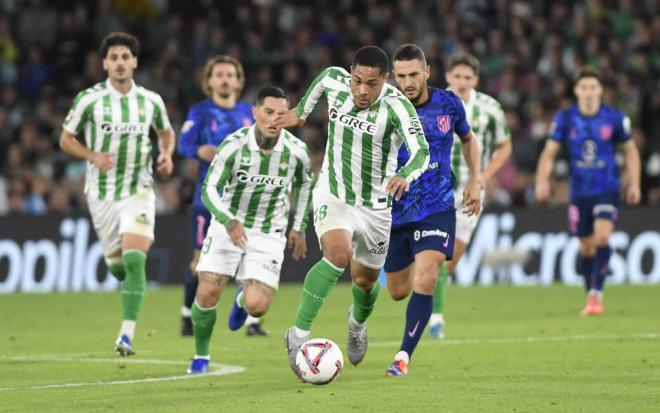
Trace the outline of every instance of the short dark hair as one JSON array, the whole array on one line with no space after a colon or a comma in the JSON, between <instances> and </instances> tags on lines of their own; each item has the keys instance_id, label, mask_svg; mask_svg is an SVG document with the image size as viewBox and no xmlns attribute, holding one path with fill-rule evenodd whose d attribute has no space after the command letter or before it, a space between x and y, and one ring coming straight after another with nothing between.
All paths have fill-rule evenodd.
<instances>
[{"instance_id":1,"label":"short dark hair","mask_svg":"<svg viewBox=\"0 0 660 413\"><path fill-rule=\"evenodd\" d=\"M597 68L590 66L585 66L579 68L576 73L575 78L575 84L577 84L581 79L586 78L595 78L602 86L603 80L601 72Z\"/></svg>"},{"instance_id":2,"label":"short dark hair","mask_svg":"<svg viewBox=\"0 0 660 413\"><path fill-rule=\"evenodd\" d=\"M467 53L460 53L451 57L447 63L446 72L449 72L455 68L456 66L463 65L470 67L476 75L479 75L480 66L480 62L474 55Z\"/></svg>"},{"instance_id":3,"label":"short dark hair","mask_svg":"<svg viewBox=\"0 0 660 413\"><path fill-rule=\"evenodd\" d=\"M379 69L381 74L388 71L389 65L389 60L385 51L377 46L364 46L355 52L352 65L353 68L359 65L369 67L374 67Z\"/></svg>"},{"instance_id":4,"label":"short dark hair","mask_svg":"<svg viewBox=\"0 0 660 413\"><path fill-rule=\"evenodd\" d=\"M138 39L134 36L128 33L124 32L113 32L106 36L102 41L100 49L101 56L105 59L110 48L114 46L125 46L129 49L133 56L137 57L140 49L140 45Z\"/></svg>"},{"instance_id":5,"label":"short dark hair","mask_svg":"<svg viewBox=\"0 0 660 413\"><path fill-rule=\"evenodd\" d=\"M256 106L261 106L267 97L280 98L286 99L290 103L289 97L285 91L281 88L276 86L267 86L262 88L258 92L256 102Z\"/></svg>"},{"instance_id":6,"label":"short dark hair","mask_svg":"<svg viewBox=\"0 0 660 413\"><path fill-rule=\"evenodd\" d=\"M398 47L395 52L393 61L399 61L420 60L426 67L427 63L423 50L415 44L411 43L407 43Z\"/></svg>"}]
</instances>

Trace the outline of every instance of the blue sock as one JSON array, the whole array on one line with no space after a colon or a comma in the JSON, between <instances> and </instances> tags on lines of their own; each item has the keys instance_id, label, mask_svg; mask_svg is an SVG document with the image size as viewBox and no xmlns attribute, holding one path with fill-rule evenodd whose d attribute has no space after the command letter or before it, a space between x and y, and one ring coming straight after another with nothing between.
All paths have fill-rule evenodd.
<instances>
[{"instance_id":1,"label":"blue sock","mask_svg":"<svg viewBox=\"0 0 660 413\"><path fill-rule=\"evenodd\" d=\"M594 263L594 256L590 257L579 255L578 261L579 271L581 275L582 275L584 279L585 287L586 293L591 289L592 283Z\"/></svg>"},{"instance_id":2,"label":"blue sock","mask_svg":"<svg viewBox=\"0 0 660 413\"><path fill-rule=\"evenodd\" d=\"M596 255L594 261L594 275L592 280L592 284L591 288L596 290L602 292L604 285L606 277L609 271L609 262L612 251L608 244L607 246L598 247L596 251Z\"/></svg>"},{"instance_id":3,"label":"blue sock","mask_svg":"<svg viewBox=\"0 0 660 413\"><path fill-rule=\"evenodd\" d=\"M188 268L186 273L184 277L184 306L189 309L191 309L194 301L198 284L198 277L193 276L192 272L190 268Z\"/></svg>"},{"instance_id":4,"label":"blue sock","mask_svg":"<svg viewBox=\"0 0 660 413\"><path fill-rule=\"evenodd\" d=\"M408 303L406 313L406 326L400 351L405 351L411 358L413 352L416 347L431 316L433 305L433 296L419 294L413 291Z\"/></svg>"}]
</instances>

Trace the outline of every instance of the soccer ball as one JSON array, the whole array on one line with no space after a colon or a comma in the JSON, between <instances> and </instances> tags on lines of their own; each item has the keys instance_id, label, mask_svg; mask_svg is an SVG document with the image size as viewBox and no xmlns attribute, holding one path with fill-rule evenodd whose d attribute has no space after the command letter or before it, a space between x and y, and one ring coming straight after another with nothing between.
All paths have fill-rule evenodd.
<instances>
[{"instance_id":1,"label":"soccer ball","mask_svg":"<svg viewBox=\"0 0 660 413\"><path fill-rule=\"evenodd\" d=\"M301 345L296 355L296 361L299 377L305 382L318 385L327 384L334 380L342 371L344 362L343 355L338 345L332 341L324 338L316 338L307 341Z\"/></svg>"}]
</instances>

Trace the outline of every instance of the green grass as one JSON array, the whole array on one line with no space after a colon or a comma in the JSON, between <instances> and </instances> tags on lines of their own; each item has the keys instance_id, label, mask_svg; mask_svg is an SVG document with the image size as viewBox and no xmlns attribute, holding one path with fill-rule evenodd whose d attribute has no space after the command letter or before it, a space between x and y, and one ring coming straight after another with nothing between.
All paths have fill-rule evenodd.
<instances>
[{"instance_id":1,"label":"green grass","mask_svg":"<svg viewBox=\"0 0 660 413\"><path fill-rule=\"evenodd\" d=\"M223 297L212 347L213 362L246 367L244 373L173 381L72 387L29 388L42 385L106 382L182 375L193 352L193 340L178 336L181 289L170 287L147 292L135 343L137 354L131 361L113 360L113 343L119 324L119 294L92 293L0 296L0 412L215 412L314 411L351 412L659 412L660 404L660 286L620 286L607 289L607 313L602 318L579 318L584 293L577 287L523 288L450 288L448 293L447 340L440 342L424 338L415 353L407 378L386 378L384 373L397 349L403 330L405 302L392 302L384 288L369 324L370 349L360 367L347 366L339 379L327 386L315 386L299 383L288 367L282 336L295 314L301 285L283 285L276 297L265 324L272 334L269 338L253 338L226 330L226 317L235 289L228 290ZM346 313L351 297L348 284L338 285L314 325L313 336L327 337L345 347ZM172 364L146 364L133 361L166 360Z\"/></svg>"}]
</instances>

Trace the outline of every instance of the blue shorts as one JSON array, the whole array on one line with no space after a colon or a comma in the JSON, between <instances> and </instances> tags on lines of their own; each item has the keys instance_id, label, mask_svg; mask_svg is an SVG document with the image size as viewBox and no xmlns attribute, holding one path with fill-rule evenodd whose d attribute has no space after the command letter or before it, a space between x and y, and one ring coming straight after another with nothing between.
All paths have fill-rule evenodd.
<instances>
[{"instance_id":1,"label":"blue shorts","mask_svg":"<svg viewBox=\"0 0 660 413\"><path fill-rule=\"evenodd\" d=\"M396 272L408 267L414 260L417 253L427 250L434 250L442 252L449 260L453 257L456 219L455 208L451 210L431 215L426 217L420 221L393 226L390 231L390 243L384 266L385 272Z\"/></svg>"},{"instance_id":2,"label":"blue shorts","mask_svg":"<svg viewBox=\"0 0 660 413\"><path fill-rule=\"evenodd\" d=\"M194 249L199 250L201 249L205 238L205 236L211 222L212 217L210 212L206 208L193 206L191 212L192 245Z\"/></svg>"},{"instance_id":3,"label":"blue shorts","mask_svg":"<svg viewBox=\"0 0 660 413\"><path fill-rule=\"evenodd\" d=\"M612 194L606 194L596 197L576 199L572 200L568 210L569 230L571 234L580 237L585 237L593 234L593 227L595 219L605 219L610 221L616 223L618 219L618 212L620 205L620 198L617 192Z\"/></svg>"}]
</instances>

